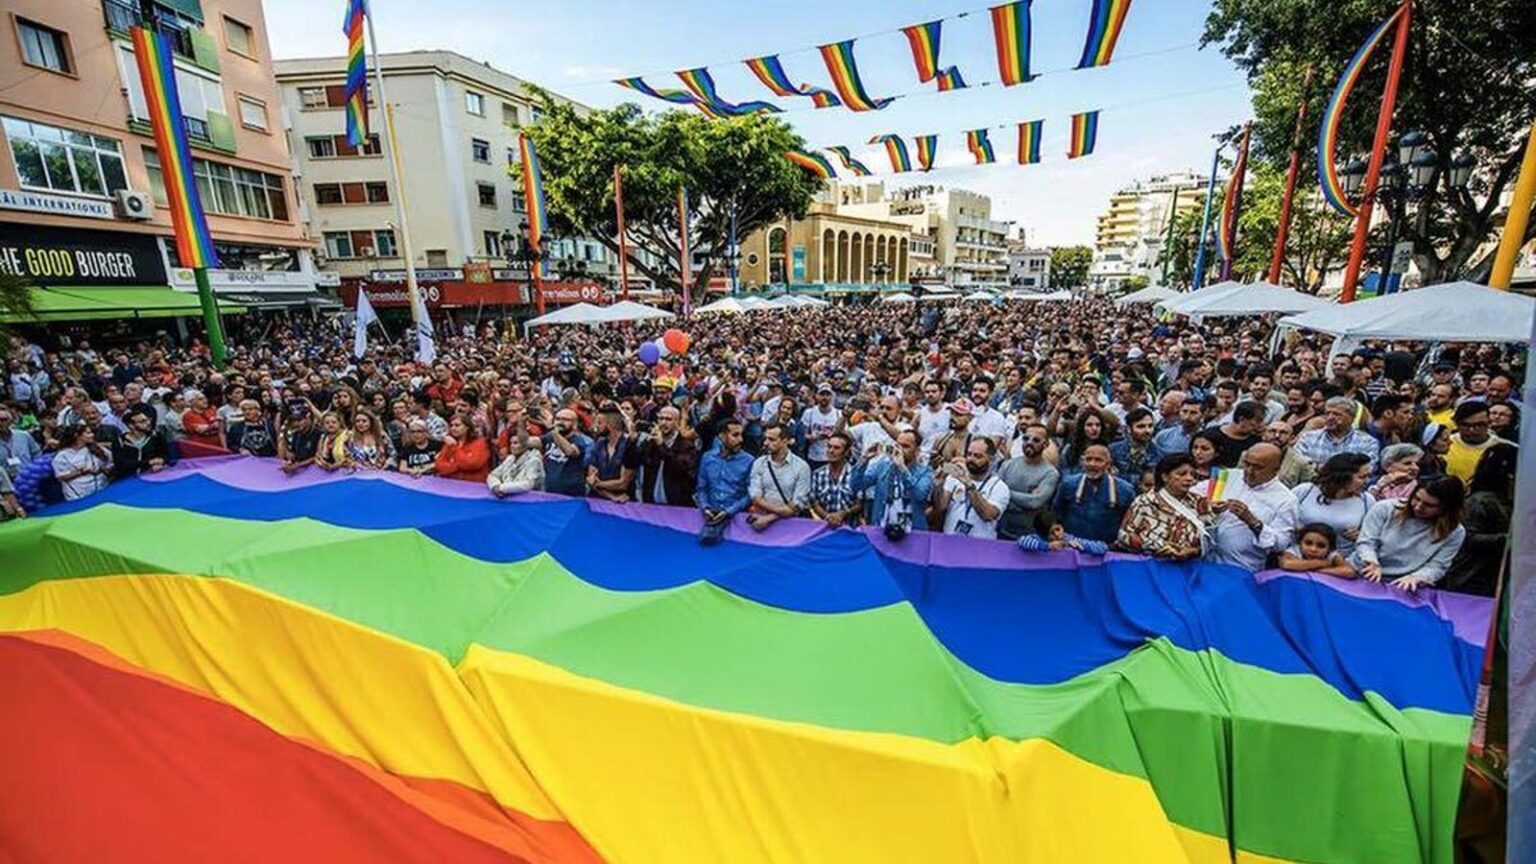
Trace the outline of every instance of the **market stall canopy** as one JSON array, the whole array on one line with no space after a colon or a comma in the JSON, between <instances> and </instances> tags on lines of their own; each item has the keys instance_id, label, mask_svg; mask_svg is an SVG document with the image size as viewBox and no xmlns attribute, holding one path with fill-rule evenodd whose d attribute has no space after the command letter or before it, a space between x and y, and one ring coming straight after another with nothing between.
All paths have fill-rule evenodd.
<instances>
[{"instance_id":1,"label":"market stall canopy","mask_svg":"<svg viewBox=\"0 0 1536 864\"><path fill-rule=\"evenodd\" d=\"M575 324L599 324L609 320L604 317L606 311L601 307L583 302L564 307L529 320L524 325L525 329L537 326Z\"/></svg>"},{"instance_id":2,"label":"market stall canopy","mask_svg":"<svg viewBox=\"0 0 1536 864\"><path fill-rule=\"evenodd\" d=\"M915 302L916 298L912 295L906 292L898 292L893 294L883 295L880 299L881 303L899 304Z\"/></svg>"},{"instance_id":3,"label":"market stall canopy","mask_svg":"<svg viewBox=\"0 0 1536 864\"><path fill-rule=\"evenodd\" d=\"M625 300L603 307L598 307L608 322L622 322L659 319L667 319L675 317L673 313L641 303Z\"/></svg>"},{"instance_id":4,"label":"market stall canopy","mask_svg":"<svg viewBox=\"0 0 1536 864\"><path fill-rule=\"evenodd\" d=\"M12 313L0 315L0 320L9 323L38 323L70 321L198 316L202 313L196 293L176 291L165 287L71 286L29 288L32 307L32 314ZM239 314L248 311L241 304L220 300L217 307L222 314Z\"/></svg>"},{"instance_id":5,"label":"market stall canopy","mask_svg":"<svg viewBox=\"0 0 1536 864\"><path fill-rule=\"evenodd\" d=\"M789 295L782 295L769 301L769 304L775 308L786 309L799 308L802 304L799 298Z\"/></svg>"},{"instance_id":6,"label":"market stall canopy","mask_svg":"<svg viewBox=\"0 0 1536 864\"><path fill-rule=\"evenodd\" d=\"M982 290L978 290L965 295L961 299L968 301L977 301L988 302L998 300L998 295Z\"/></svg>"},{"instance_id":7,"label":"market stall canopy","mask_svg":"<svg viewBox=\"0 0 1536 864\"><path fill-rule=\"evenodd\" d=\"M763 298L754 296L745 298L740 301L742 307L744 311L757 311L767 309L777 308L769 301Z\"/></svg>"},{"instance_id":8,"label":"market stall canopy","mask_svg":"<svg viewBox=\"0 0 1536 864\"><path fill-rule=\"evenodd\" d=\"M739 299L727 297L709 303L694 310L695 314L714 314L718 313L731 314L738 314L748 310Z\"/></svg>"},{"instance_id":9,"label":"market stall canopy","mask_svg":"<svg viewBox=\"0 0 1536 864\"><path fill-rule=\"evenodd\" d=\"M1016 295L1016 299L1027 301L1040 302L1066 302L1074 299L1072 292L1066 289L1041 294L1026 294Z\"/></svg>"},{"instance_id":10,"label":"market stall canopy","mask_svg":"<svg viewBox=\"0 0 1536 864\"><path fill-rule=\"evenodd\" d=\"M1334 305L1281 319L1281 327L1309 330L1354 339L1403 339L1450 342L1523 342L1530 338L1536 307L1536 299L1470 282L1462 281L1435 285L1341 305Z\"/></svg>"},{"instance_id":11,"label":"market stall canopy","mask_svg":"<svg viewBox=\"0 0 1536 864\"><path fill-rule=\"evenodd\" d=\"M1155 306L1156 311L1164 313L1184 313L1186 307L1212 301L1244 287L1242 283L1229 280L1211 285L1192 292L1178 293L1173 298L1159 302Z\"/></svg>"},{"instance_id":12,"label":"market stall canopy","mask_svg":"<svg viewBox=\"0 0 1536 864\"><path fill-rule=\"evenodd\" d=\"M1178 312L1195 318L1236 317L1269 314L1297 314L1330 308L1335 305L1330 300L1262 282L1243 285L1218 297L1209 298L1184 305Z\"/></svg>"},{"instance_id":13,"label":"market stall canopy","mask_svg":"<svg viewBox=\"0 0 1536 864\"><path fill-rule=\"evenodd\" d=\"M1163 286L1149 285L1149 286L1116 299L1115 303L1122 306L1128 305L1151 304L1181 296L1179 293Z\"/></svg>"}]
</instances>

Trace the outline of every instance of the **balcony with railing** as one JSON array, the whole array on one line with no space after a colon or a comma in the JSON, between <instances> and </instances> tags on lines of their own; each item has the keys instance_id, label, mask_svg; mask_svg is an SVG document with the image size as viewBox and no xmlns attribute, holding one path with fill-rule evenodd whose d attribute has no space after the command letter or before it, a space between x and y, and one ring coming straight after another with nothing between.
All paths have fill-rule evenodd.
<instances>
[{"instance_id":1,"label":"balcony with railing","mask_svg":"<svg viewBox=\"0 0 1536 864\"><path fill-rule=\"evenodd\" d=\"M191 34L185 26L168 15L162 16L152 12L147 16L143 15L136 4L122 0L102 0L103 13L107 29L127 35L134 26L146 26L165 34L175 55L190 60L197 60Z\"/></svg>"}]
</instances>

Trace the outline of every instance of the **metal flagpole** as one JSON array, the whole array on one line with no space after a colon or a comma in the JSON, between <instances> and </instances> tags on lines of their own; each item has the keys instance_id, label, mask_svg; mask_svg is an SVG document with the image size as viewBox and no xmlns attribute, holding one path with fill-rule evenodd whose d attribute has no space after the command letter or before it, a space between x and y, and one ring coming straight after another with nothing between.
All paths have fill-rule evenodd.
<instances>
[{"instance_id":1,"label":"metal flagpole","mask_svg":"<svg viewBox=\"0 0 1536 864\"><path fill-rule=\"evenodd\" d=\"M381 137L394 188L392 198L395 204L396 219L399 230L399 252L404 259L408 303L412 312L412 318L418 332L424 323L418 316L426 312L420 298L407 215L406 196L402 180L402 170L394 127L392 110L387 98L372 13L370 6L364 15L367 25L379 106L384 122L384 133Z\"/></svg>"},{"instance_id":2,"label":"metal flagpole","mask_svg":"<svg viewBox=\"0 0 1536 864\"><path fill-rule=\"evenodd\" d=\"M1203 285L1207 251L1208 232L1210 220L1211 208L1216 182L1216 176L1219 169L1220 145L1214 152L1202 217L1200 236L1190 291L1199 290Z\"/></svg>"},{"instance_id":3,"label":"metal flagpole","mask_svg":"<svg viewBox=\"0 0 1536 864\"><path fill-rule=\"evenodd\" d=\"M614 189L616 212L616 223L620 262L620 274L621 298L627 301L629 297L628 264L628 255L622 183L624 165L616 164L614 170Z\"/></svg>"}]
</instances>

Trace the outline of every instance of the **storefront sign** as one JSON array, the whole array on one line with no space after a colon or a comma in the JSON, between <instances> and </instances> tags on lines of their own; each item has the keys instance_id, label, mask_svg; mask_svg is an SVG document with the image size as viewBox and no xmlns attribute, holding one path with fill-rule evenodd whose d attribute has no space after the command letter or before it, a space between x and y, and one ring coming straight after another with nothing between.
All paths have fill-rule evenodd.
<instances>
[{"instance_id":1,"label":"storefront sign","mask_svg":"<svg viewBox=\"0 0 1536 864\"><path fill-rule=\"evenodd\" d=\"M476 284L483 284L492 281L492 270L489 264L482 262L469 262L464 266L465 281Z\"/></svg>"},{"instance_id":2,"label":"storefront sign","mask_svg":"<svg viewBox=\"0 0 1536 864\"><path fill-rule=\"evenodd\" d=\"M418 283L430 281L434 282L459 281L464 280L464 271L460 269L431 268L418 268L415 272ZM406 271L402 269L392 269L388 270L374 270L370 272L369 279L374 282L398 282L402 283L406 281Z\"/></svg>"},{"instance_id":3,"label":"storefront sign","mask_svg":"<svg viewBox=\"0 0 1536 864\"><path fill-rule=\"evenodd\" d=\"M316 284L315 276L301 271L262 271L210 269L207 273L210 285L216 291L242 290L305 291L313 290ZM171 274L171 283L175 288L195 289L196 285L194 273L190 268L174 268Z\"/></svg>"},{"instance_id":4,"label":"storefront sign","mask_svg":"<svg viewBox=\"0 0 1536 864\"><path fill-rule=\"evenodd\" d=\"M6 223L0 223L0 272L21 276L39 287L58 285L95 286L126 285L167 285L167 276L164 259L153 235Z\"/></svg>"},{"instance_id":5,"label":"storefront sign","mask_svg":"<svg viewBox=\"0 0 1536 864\"><path fill-rule=\"evenodd\" d=\"M418 283L424 304L433 309L446 307L495 306L525 305L529 302L530 292L526 284L505 282L473 283L462 281ZM378 308L408 308L409 302L406 286L398 283L378 283L348 278L341 283L340 296L346 306L355 308L357 292L360 286L365 291L371 304Z\"/></svg>"},{"instance_id":6,"label":"storefront sign","mask_svg":"<svg viewBox=\"0 0 1536 864\"><path fill-rule=\"evenodd\" d=\"M601 285L592 283L551 282L545 281L542 288L542 294L545 304L572 304L580 302L595 304L605 303L605 296Z\"/></svg>"},{"instance_id":7,"label":"storefront sign","mask_svg":"<svg viewBox=\"0 0 1536 864\"><path fill-rule=\"evenodd\" d=\"M0 208L50 214L111 220L115 216L112 204L108 201L20 190L0 189Z\"/></svg>"}]
</instances>

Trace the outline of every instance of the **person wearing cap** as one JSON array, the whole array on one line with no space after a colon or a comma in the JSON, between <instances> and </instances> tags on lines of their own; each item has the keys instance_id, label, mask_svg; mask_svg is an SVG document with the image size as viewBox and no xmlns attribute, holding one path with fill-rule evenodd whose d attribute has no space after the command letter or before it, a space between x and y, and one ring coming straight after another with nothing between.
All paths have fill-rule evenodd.
<instances>
[{"instance_id":1,"label":"person wearing cap","mask_svg":"<svg viewBox=\"0 0 1536 864\"><path fill-rule=\"evenodd\" d=\"M972 431L971 426L974 407L969 399L963 397L948 405L950 430L945 434L934 441L930 451L929 462L937 471L941 466L963 458L968 451L969 443L978 436Z\"/></svg>"},{"instance_id":2,"label":"person wearing cap","mask_svg":"<svg viewBox=\"0 0 1536 864\"><path fill-rule=\"evenodd\" d=\"M830 383L824 381L817 386L815 394L815 404L805 409L800 418L802 429L807 445L806 461L812 469L821 467L828 461L826 453L826 440L837 430L842 418L842 411L833 405L834 389Z\"/></svg>"}]
</instances>

